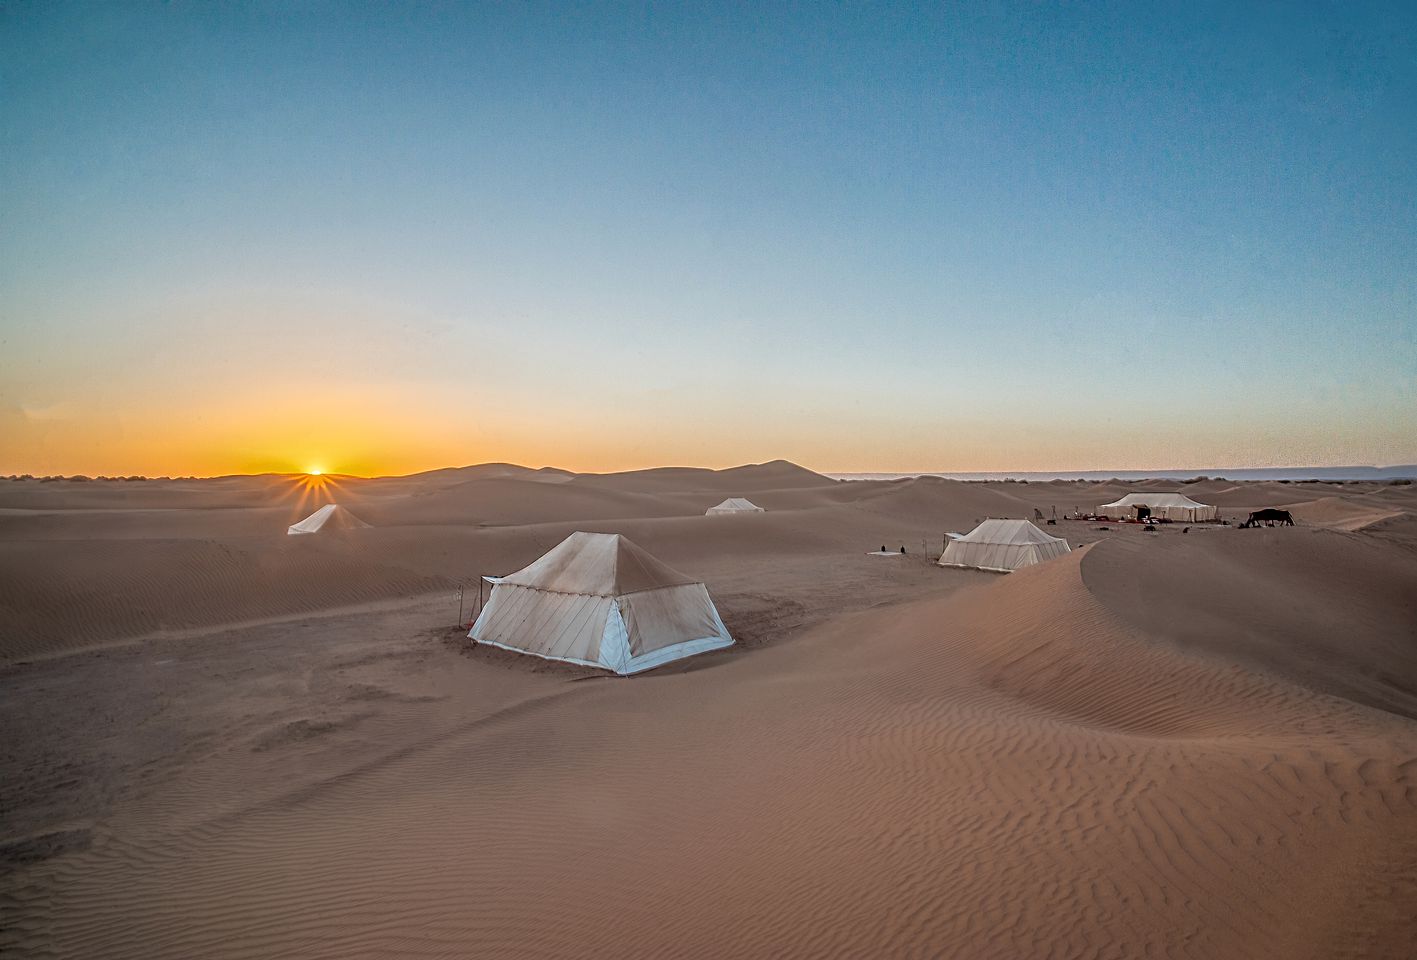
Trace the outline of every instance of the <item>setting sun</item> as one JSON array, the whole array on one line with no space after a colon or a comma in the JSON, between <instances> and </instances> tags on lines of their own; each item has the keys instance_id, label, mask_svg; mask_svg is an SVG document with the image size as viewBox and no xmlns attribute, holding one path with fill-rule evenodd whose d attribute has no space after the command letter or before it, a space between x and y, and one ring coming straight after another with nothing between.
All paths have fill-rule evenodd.
<instances>
[{"instance_id":1,"label":"setting sun","mask_svg":"<svg viewBox=\"0 0 1417 960\"><path fill-rule=\"evenodd\" d=\"M307 471L308 475L313 476L320 476L323 474L323 470L317 467L315 468L311 468Z\"/></svg>"}]
</instances>

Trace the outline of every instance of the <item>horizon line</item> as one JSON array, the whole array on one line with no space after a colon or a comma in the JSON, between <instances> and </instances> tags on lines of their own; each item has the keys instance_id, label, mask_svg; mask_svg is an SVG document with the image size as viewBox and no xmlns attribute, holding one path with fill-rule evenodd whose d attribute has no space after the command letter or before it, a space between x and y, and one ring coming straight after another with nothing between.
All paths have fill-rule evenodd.
<instances>
[{"instance_id":1,"label":"horizon line","mask_svg":"<svg viewBox=\"0 0 1417 960\"><path fill-rule=\"evenodd\" d=\"M1059 469L951 470L817 470L784 458L776 458L768 461L743 463L721 468L674 464L606 471L578 471L548 464L536 467L505 461L490 461L452 466L435 467L398 474L362 474L328 471L318 475L333 479L382 480L408 478L441 471L473 469L488 466L508 466L533 472L556 471L578 476L605 476L661 470L700 470L717 472L782 463L830 478L936 476L948 478L1031 476L1066 479L1068 475L1087 474L1123 478L1123 474L1136 475L1130 479L1174 479L1173 475L1186 474L1187 478L1225 479L1225 473L1295 473L1307 471L1387 471L1411 469L1417 475L1417 463L1258 466L1162 467L1133 468L1103 467ZM142 480L209 480L264 477L303 477L315 475L302 471L260 471L249 473L182 474L62 474L14 473L3 476L0 480L17 481L25 477L37 480L126 481L133 477Z\"/></svg>"}]
</instances>

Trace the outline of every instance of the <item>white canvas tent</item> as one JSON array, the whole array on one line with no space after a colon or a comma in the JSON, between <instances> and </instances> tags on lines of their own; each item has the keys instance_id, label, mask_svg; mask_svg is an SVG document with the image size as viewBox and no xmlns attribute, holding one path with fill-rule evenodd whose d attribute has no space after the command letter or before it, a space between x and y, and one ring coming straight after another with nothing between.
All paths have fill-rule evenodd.
<instances>
[{"instance_id":1,"label":"white canvas tent","mask_svg":"<svg viewBox=\"0 0 1417 960\"><path fill-rule=\"evenodd\" d=\"M630 674L733 643L703 584L669 567L618 534L574 533L525 569L494 581L491 596L469 633L471 639L513 651Z\"/></svg>"},{"instance_id":2,"label":"white canvas tent","mask_svg":"<svg viewBox=\"0 0 1417 960\"><path fill-rule=\"evenodd\" d=\"M743 498L730 498L717 505L709 508L706 512L708 516L743 513L765 512L764 509Z\"/></svg>"},{"instance_id":3,"label":"white canvas tent","mask_svg":"<svg viewBox=\"0 0 1417 960\"><path fill-rule=\"evenodd\" d=\"M1131 518L1136 515L1135 507L1148 507L1153 518L1192 522L1217 519L1218 514L1217 507L1197 502L1180 493L1135 493L1129 494L1114 502L1102 505L1097 510L1097 515L1117 519Z\"/></svg>"},{"instance_id":4,"label":"white canvas tent","mask_svg":"<svg viewBox=\"0 0 1417 960\"><path fill-rule=\"evenodd\" d=\"M944 566L971 568L997 572L1009 572L1069 553L1067 541L1047 535L1028 520L1006 519L989 519L981 523L970 533L952 540L947 544L938 564Z\"/></svg>"},{"instance_id":5,"label":"white canvas tent","mask_svg":"<svg viewBox=\"0 0 1417 960\"><path fill-rule=\"evenodd\" d=\"M288 527L288 535L299 535L319 533L323 531L367 528L371 525L364 522L341 506L331 503L320 508L304 520Z\"/></svg>"}]
</instances>

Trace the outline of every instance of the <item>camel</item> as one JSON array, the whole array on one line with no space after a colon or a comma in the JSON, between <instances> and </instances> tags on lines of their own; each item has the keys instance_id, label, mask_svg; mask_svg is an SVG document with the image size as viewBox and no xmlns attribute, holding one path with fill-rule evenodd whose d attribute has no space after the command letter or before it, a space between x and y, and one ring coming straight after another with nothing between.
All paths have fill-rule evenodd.
<instances>
[{"instance_id":1,"label":"camel","mask_svg":"<svg viewBox=\"0 0 1417 960\"><path fill-rule=\"evenodd\" d=\"M1239 526L1245 528L1259 527L1262 522L1267 526L1273 526L1277 523L1282 526L1287 525L1291 526L1295 525L1290 511L1271 508L1267 508L1250 513L1249 518Z\"/></svg>"}]
</instances>

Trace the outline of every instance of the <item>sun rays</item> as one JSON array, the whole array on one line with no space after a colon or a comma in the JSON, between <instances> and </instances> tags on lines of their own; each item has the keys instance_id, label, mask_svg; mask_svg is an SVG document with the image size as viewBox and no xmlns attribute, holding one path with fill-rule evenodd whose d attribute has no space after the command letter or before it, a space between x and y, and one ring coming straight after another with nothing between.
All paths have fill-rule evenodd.
<instances>
[{"instance_id":1,"label":"sun rays","mask_svg":"<svg viewBox=\"0 0 1417 960\"><path fill-rule=\"evenodd\" d=\"M322 468L314 467L304 474L291 475L287 478L290 484L289 495L293 494L296 499L296 505L300 511L312 510L325 504L336 502L335 496L340 490L340 485L334 476L325 474Z\"/></svg>"}]
</instances>

